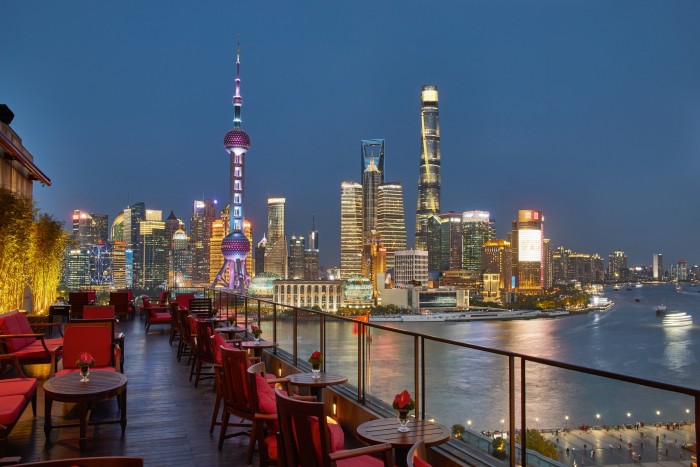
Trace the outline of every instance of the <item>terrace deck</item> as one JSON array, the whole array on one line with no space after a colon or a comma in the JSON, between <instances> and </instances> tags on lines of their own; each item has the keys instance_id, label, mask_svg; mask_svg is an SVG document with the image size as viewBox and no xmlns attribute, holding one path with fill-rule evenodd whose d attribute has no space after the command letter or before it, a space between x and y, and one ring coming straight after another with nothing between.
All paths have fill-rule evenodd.
<instances>
[{"instance_id":1,"label":"terrace deck","mask_svg":"<svg viewBox=\"0 0 700 467\"><path fill-rule=\"evenodd\" d=\"M130 455L144 457L147 466L189 466L246 465L245 460L248 438L243 436L226 440L221 452L217 449L218 426L210 436L209 427L214 402L213 381L209 380L200 381L198 389L189 380L189 368L184 357L179 364L176 358L176 342L171 348L168 344L169 328L162 333L157 325L146 335L143 321L137 318L133 321L119 323L119 330L125 333L125 373L128 378L128 424L123 439L119 424L88 427L87 447L82 456ZM51 431L51 442L47 443L44 433L44 395L41 380L38 392L37 417L32 419L31 409L27 409L9 437L6 456L22 456L22 462L77 457L81 456L78 444L79 428L64 428ZM78 421L74 404L54 403L53 413L54 423L61 422L60 416L70 423ZM116 400L97 402L93 409L93 419L113 418L118 414ZM48 377L48 365L27 366L28 373L43 380ZM256 453L252 465L258 466Z\"/></svg>"}]
</instances>

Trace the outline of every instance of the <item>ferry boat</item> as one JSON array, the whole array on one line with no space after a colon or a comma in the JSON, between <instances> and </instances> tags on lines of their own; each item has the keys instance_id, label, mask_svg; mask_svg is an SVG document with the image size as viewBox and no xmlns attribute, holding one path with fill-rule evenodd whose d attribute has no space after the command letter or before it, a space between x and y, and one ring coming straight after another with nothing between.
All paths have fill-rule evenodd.
<instances>
[{"instance_id":1,"label":"ferry boat","mask_svg":"<svg viewBox=\"0 0 700 467\"><path fill-rule=\"evenodd\" d=\"M588 304L588 308L590 309L602 311L608 310L610 308L615 304L606 297L599 295L593 295L590 300Z\"/></svg>"},{"instance_id":2,"label":"ferry boat","mask_svg":"<svg viewBox=\"0 0 700 467\"><path fill-rule=\"evenodd\" d=\"M676 327L692 325L692 316L691 316L684 312L673 312L667 314L663 319L662 324L666 327Z\"/></svg>"},{"instance_id":3,"label":"ferry boat","mask_svg":"<svg viewBox=\"0 0 700 467\"><path fill-rule=\"evenodd\" d=\"M656 311L656 315L659 316L664 316L666 313L667 309L666 305L662 304L661 304L657 306Z\"/></svg>"}]
</instances>

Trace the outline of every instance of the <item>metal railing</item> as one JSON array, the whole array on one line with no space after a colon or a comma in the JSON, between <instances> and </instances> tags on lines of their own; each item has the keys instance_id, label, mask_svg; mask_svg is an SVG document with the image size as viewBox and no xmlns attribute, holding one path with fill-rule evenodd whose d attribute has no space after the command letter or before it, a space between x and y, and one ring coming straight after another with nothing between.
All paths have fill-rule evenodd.
<instances>
[{"instance_id":1,"label":"metal railing","mask_svg":"<svg viewBox=\"0 0 700 467\"><path fill-rule=\"evenodd\" d=\"M213 299L215 308L247 327L268 320L272 320L272 340L278 342L278 329L280 316L284 313L285 319L290 313L292 320L292 347L290 355L292 365L299 367L298 328L299 318L318 317L320 351L326 356L326 326L329 319L351 323L357 327L357 373L356 402L366 404L368 400L366 391L369 369L368 330L375 329L406 336L413 340L413 376L416 407L414 412L422 419L426 419L426 342L435 342L459 348L475 350L505 357L508 363L508 394L509 410L507 427L510 434L520 431L520 445L527 446L527 413L526 406L527 396L526 365L538 364L579 373L690 396L694 401L694 414L696 423L700 414L700 390L586 367L539 357L456 341L362 321L355 318L279 304L271 301L244 296L216 289L206 289L202 292ZM527 450L515 449L515 435L509 437L509 459L511 467L516 465L516 454L520 457L521 465L526 465ZM520 372L519 397L516 388L516 369L519 365ZM516 426L516 405L519 401L520 426ZM695 436L696 444L700 428L695 422ZM276 354L280 351L276 348L272 352ZM326 359L322 365L325 372Z\"/></svg>"}]
</instances>

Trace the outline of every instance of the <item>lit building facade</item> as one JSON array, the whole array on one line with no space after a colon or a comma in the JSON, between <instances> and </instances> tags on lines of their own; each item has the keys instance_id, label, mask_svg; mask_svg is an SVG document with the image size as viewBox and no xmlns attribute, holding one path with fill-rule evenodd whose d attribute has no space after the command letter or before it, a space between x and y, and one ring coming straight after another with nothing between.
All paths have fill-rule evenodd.
<instances>
[{"instance_id":1,"label":"lit building facade","mask_svg":"<svg viewBox=\"0 0 700 467\"><path fill-rule=\"evenodd\" d=\"M515 279L515 291L520 294L527 295L538 295L543 293L545 275L544 252L544 220L541 212L536 210L519 210L518 219L513 222L512 239L512 251L513 255L512 266Z\"/></svg>"},{"instance_id":2,"label":"lit building facade","mask_svg":"<svg viewBox=\"0 0 700 467\"><path fill-rule=\"evenodd\" d=\"M310 233L309 231L307 248L304 252L304 280L321 280L319 266L319 233L316 229L314 216L312 216L312 227Z\"/></svg>"},{"instance_id":3,"label":"lit building facade","mask_svg":"<svg viewBox=\"0 0 700 467\"><path fill-rule=\"evenodd\" d=\"M340 277L343 279L347 278L354 274L360 274L363 242L362 190L362 185L353 181L343 181L341 184L341 240Z\"/></svg>"},{"instance_id":4,"label":"lit building facade","mask_svg":"<svg viewBox=\"0 0 700 467\"><path fill-rule=\"evenodd\" d=\"M285 232L285 198L268 198L268 218L267 243L265 255L264 271L276 274L283 278L287 278L288 258L288 253Z\"/></svg>"},{"instance_id":5,"label":"lit building facade","mask_svg":"<svg viewBox=\"0 0 700 467\"><path fill-rule=\"evenodd\" d=\"M289 245L289 259L288 278L294 280L304 280L304 264L305 238L302 236L297 236L293 235L290 240Z\"/></svg>"},{"instance_id":6,"label":"lit building facade","mask_svg":"<svg viewBox=\"0 0 700 467\"><path fill-rule=\"evenodd\" d=\"M629 276L629 271L627 263L627 257L624 251L616 250L608 256L608 280L613 282L626 281Z\"/></svg>"},{"instance_id":7,"label":"lit building facade","mask_svg":"<svg viewBox=\"0 0 700 467\"><path fill-rule=\"evenodd\" d=\"M167 286L168 275L169 271L169 244L164 221L162 221L162 212L158 210L146 210L146 219L139 223L139 231L140 245L142 246L141 255L141 267L142 273L136 282L137 286L148 291L154 291L159 288Z\"/></svg>"},{"instance_id":8,"label":"lit building facade","mask_svg":"<svg viewBox=\"0 0 700 467\"><path fill-rule=\"evenodd\" d=\"M462 268L463 252L462 244L463 238L462 219L461 215L452 212L429 217L426 230L427 248L429 255L429 266L430 270L439 270L458 269Z\"/></svg>"},{"instance_id":9,"label":"lit building facade","mask_svg":"<svg viewBox=\"0 0 700 467\"><path fill-rule=\"evenodd\" d=\"M272 299L275 303L302 308L312 308L318 306L323 312L337 312L340 307L343 306L343 286L346 281L340 280L311 281L297 280L275 280L273 283L274 290Z\"/></svg>"},{"instance_id":10,"label":"lit building facade","mask_svg":"<svg viewBox=\"0 0 700 467\"><path fill-rule=\"evenodd\" d=\"M193 265L193 253L189 248L189 244L187 236L184 229L177 229L172 236L172 247L170 251L171 277L171 283L173 287L189 287L192 285ZM166 229L166 237L167 235L167 227Z\"/></svg>"},{"instance_id":11,"label":"lit building facade","mask_svg":"<svg viewBox=\"0 0 700 467\"><path fill-rule=\"evenodd\" d=\"M510 242L500 239L493 239L486 242L482 248L482 262L484 274L498 275L499 281L499 288L502 293L511 291L511 278L512 274L511 265L511 246Z\"/></svg>"},{"instance_id":12,"label":"lit building facade","mask_svg":"<svg viewBox=\"0 0 700 467\"><path fill-rule=\"evenodd\" d=\"M225 259L221 251L221 244L227 233L224 219L214 219L211 224L211 235L208 243L209 245L209 265L207 282L210 283L214 281ZM225 280L228 280L226 273L224 270L224 276Z\"/></svg>"},{"instance_id":13,"label":"lit building facade","mask_svg":"<svg viewBox=\"0 0 700 467\"><path fill-rule=\"evenodd\" d=\"M385 139L369 139L367 140L361 140L361 149L360 160L361 164L360 177L363 177L365 171L369 166L372 161L375 164L380 173L380 183L384 183L385 165Z\"/></svg>"},{"instance_id":14,"label":"lit building facade","mask_svg":"<svg viewBox=\"0 0 700 467\"><path fill-rule=\"evenodd\" d=\"M405 215L403 201L403 192L401 182L381 183L378 188L377 201L377 232L381 241L381 246L385 249L386 255L386 269L394 269L394 251L405 251L407 247L407 238L405 222Z\"/></svg>"},{"instance_id":15,"label":"lit building facade","mask_svg":"<svg viewBox=\"0 0 700 467\"><path fill-rule=\"evenodd\" d=\"M112 241L112 286L117 289L123 289L127 287L126 276L126 252L125 243L122 241Z\"/></svg>"},{"instance_id":16,"label":"lit building facade","mask_svg":"<svg viewBox=\"0 0 700 467\"><path fill-rule=\"evenodd\" d=\"M394 253L395 259L394 278L394 282L397 286L410 284L425 285L428 283L428 252L423 250L407 250L403 251L397 251Z\"/></svg>"},{"instance_id":17,"label":"lit building facade","mask_svg":"<svg viewBox=\"0 0 700 467\"><path fill-rule=\"evenodd\" d=\"M482 259L483 247L485 243L493 238L493 225L490 219L490 213L487 211L466 211L462 213L462 232L463 236L462 247L462 268L472 271L477 271L481 272L483 269Z\"/></svg>"},{"instance_id":18,"label":"lit building facade","mask_svg":"<svg viewBox=\"0 0 700 467\"><path fill-rule=\"evenodd\" d=\"M209 283L210 279L210 274L211 248L210 243L212 235L212 224L216 218L216 200L206 199L204 200L194 200L192 214L190 222L190 235L191 249L194 258L193 271L193 280L197 283Z\"/></svg>"},{"instance_id":19,"label":"lit building facade","mask_svg":"<svg viewBox=\"0 0 700 467\"><path fill-rule=\"evenodd\" d=\"M659 253L654 253L652 260L652 269L653 279L656 281L662 281L664 276L663 265L663 254Z\"/></svg>"},{"instance_id":20,"label":"lit building facade","mask_svg":"<svg viewBox=\"0 0 700 467\"><path fill-rule=\"evenodd\" d=\"M428 218L440 214L440 197L441 179L440 166L441 162L439 117L438 106L438 88L433 85L423 85L421 96L421 148L419 168L417 208L416 213L415 248L419 250L426 250L426 231Z\"/></svg>"}]
</instances>

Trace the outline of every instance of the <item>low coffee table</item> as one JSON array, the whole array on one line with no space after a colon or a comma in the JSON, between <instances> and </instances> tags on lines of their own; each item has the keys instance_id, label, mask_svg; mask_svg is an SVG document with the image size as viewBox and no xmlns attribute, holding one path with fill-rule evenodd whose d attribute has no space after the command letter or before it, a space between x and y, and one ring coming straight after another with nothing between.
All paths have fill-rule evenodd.
<instances>
[{"instance_id":1,"label":"low coffee table","mask_svg":"<svg viewBox=\"0 0 700 467\"><path fill-rule=\"evenodd\" d=\"M43 386L45 395L45 419L44 430L48 441L52 429L57 428L80 426L80 436L79 443L81 451L85 450L86 442L86 434L88 422L88 405L95 401L108 399L118 396L120 406L120 418L116 420L89 422L93 425L120 423L123 435L127 422L126 414L127 408L127 378L123 373L96 370L89 374L89 382L81 383L79 372L65 374L51 378L45 382ZM80 423L53 425L51 419L51 413L53 401L73 403L79 404Z\"/></svg>"},{"instance_id":2,"label":"low coffee table","mask_svg":"<svg viewBox=\"0 0 700 467\"><path fill-rule=\"evenodd\" d=\"M348 377L338 374L320 372L315 374L307 372L304 373L297 373L286 376L286 378L292 385L309 387L311 395L315 395L318 402L322 401L322 392L323 388L330 386L347 383ZM318 376L318 378L314 378L314 376Z\"/></svg>"}]
</instances>

